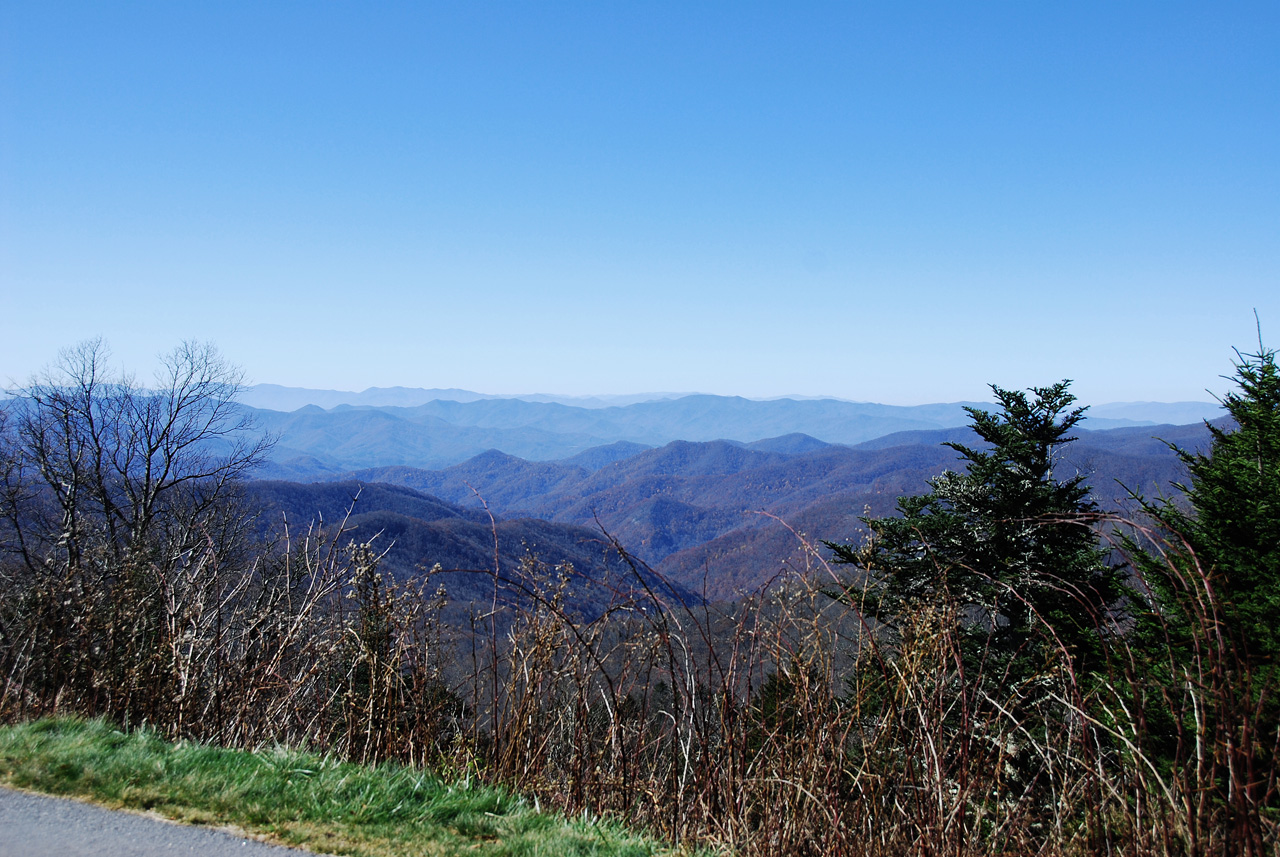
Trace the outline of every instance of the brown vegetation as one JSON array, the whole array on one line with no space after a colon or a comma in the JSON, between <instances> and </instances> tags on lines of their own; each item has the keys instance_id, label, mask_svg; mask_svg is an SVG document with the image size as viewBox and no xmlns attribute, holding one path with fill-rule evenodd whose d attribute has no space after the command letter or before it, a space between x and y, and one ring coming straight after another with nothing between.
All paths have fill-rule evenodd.
<instances>
[{"instance_id":1,"label":"brown vegetation","mask_svg":"<svg viewBox=\"0 0 1280 857\"><path fill-rule=\"evenodd\" d=\"M341 525L308 535L234 572L196 554L179 574L155 578L144 591L133 582L68 578L66 586L22 590L7 579L3 615L3 714L8 719L74 712L157 726L169 734L243 747L275 742L326 749L357 760L396 759L507 784L565 811L618 815L676 840L722 845L742 854L1275 854L1277 845L1275 773L1251 764L1274 737L1257 733L1239 665L1219 633L1212 602L1203 604L1194 668L1163 684L1117 627L1110 629L1111 680L1085 686L1058 661L1046 664L1034 683L990 692L991 683L963 674L955 623L935 613L920 614L896 643L881 640L853 602L830 599L821 574L789 582L719 615L643 595L618 604L595 621L577 621L562 608L566 594L578 582L570 569L546 569L530 558L511 578L524 588L521 599L496 584L497 601L474 613L466 635L448 634L438 621L443 604L429 573L401 585L382 580L372 545L341 545ZM150 649L111 646L119 625L149 628Z\"/></svg>"}]
</instances>

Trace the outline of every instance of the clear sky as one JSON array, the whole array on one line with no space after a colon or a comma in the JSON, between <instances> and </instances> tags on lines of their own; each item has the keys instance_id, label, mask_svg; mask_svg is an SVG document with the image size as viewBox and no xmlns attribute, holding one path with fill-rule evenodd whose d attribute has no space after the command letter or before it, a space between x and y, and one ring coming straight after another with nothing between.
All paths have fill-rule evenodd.
<instances>
[{"instance_id":1,"label":"clear sky","mask_svg":"<svg viewBox=\"0 0 1280 857\"><path fill-rule=\"evenodd\" d=\"M1082 401L1201 399L1226 389L1233 347L1256 347L1255 307L1268 343L1280 346L1280 2L807 3L106 3L6 0L0 21L0 382L22 381L65 346L101 334L121 362L146 374L156 355L184 339L212 340L256 382L352 390L395 385L574 394L676 390L757 396L822 394L900 404L986 398L986 383L1018 388L1071 377Z\"/></svg>"}]
</instances>

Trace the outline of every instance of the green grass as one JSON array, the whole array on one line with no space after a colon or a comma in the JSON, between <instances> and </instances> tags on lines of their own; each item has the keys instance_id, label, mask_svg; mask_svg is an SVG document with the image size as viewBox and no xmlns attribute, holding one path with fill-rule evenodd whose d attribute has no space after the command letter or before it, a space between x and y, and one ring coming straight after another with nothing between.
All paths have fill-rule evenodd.
<instances>
[{"instance_id":1,"label":"green grass","mask_svg":"<svg viewBox=\"0 0 1280 857\"><path fill-rule=\"evenodd\" d=\"M328 853L388 857L392 855L508 855L524 857L644 857L682 853L609 822L566 819L536 810L524 800L496 788L472 783L447 783L425 772L394 765L363 767L314 754L279 748L256 752L236 751L189 743L170 744L145 729L125 733L102 721L56 719L0 728L0 782L36 791L87 799L110 807L152 811L186 823L238 827L273 841Z\"/></svg>"}]
</instances>

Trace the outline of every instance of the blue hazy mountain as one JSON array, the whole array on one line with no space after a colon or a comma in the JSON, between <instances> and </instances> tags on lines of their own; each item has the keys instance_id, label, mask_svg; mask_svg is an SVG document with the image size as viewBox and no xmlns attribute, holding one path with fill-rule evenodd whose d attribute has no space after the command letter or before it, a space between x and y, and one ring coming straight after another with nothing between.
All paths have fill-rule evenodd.
<instances>
[{"instance_id":1,"label":"blue hazy mountain","mask_svg":"<svg viewBox=\"0 0 1280 857\"><path fill-rule=\"evenodd\" d=\"M925 432L963 427L970 421L964 406L987 407L982 403L944 403L913 406L897 406L829 399L753 399L698 394L645 400L626 404L603 404L603 399L593 401L592 406L487 396L456 390L371 389L359 394L260 386L251 390L247 401L296 402L306 398L325 402L355 395L363 404L338 403L326 408L311 402L291 411L254 408L258 424L279 438L264 477L292 479L323 478L346 471L389 466L442 469L491 449L531 461L558 461L590 452L597 460L579 462L589 470L603 465L616 451L661 446L677 440L701 442L723 439L750 446L768 440L773 451L797 452L832 444L854 445L905 431ZM1095 408L1087 427L1097 429L1174 422L1192 422L1221 413L1216 403L1119 403ZM419 404L371 404L367 402L415 402ZM617 443L614 453L598 452Z\"/></svg>"},{"instance_id":2,"label":"blue hazy mountain","mask_svg":"<svg viewBox=\"0 0 1280 857\"><path fill-rule=\"evenodd\" d=\"M455 388L442 388L371 387L359 392L331 390L323 390L267 384L258 384L247 388L239 399L243 404L256 408L283 411L292 411L311 404L326 409L342 405L377 407L413 407L437 400L468 402L490 399L516 399L532 402L551 402L586 408L597 408L626 405L640 402L679 398L690 393L646 393L622 395L564 396L547 394L503 395L486 394Z\"/></svg>"}]
</instances>

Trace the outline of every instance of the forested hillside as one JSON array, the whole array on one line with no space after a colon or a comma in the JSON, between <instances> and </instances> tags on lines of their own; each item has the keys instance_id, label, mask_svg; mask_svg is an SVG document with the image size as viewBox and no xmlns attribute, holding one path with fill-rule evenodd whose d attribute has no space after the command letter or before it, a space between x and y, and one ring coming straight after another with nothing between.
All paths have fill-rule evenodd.
<instances>
[{"instance_id":1,"label":"forested hillside","mask_svg":"<svg viewBox=\"0 0 1280 857\"><path fill-rule=\"evenodd\" d=\"M295 539L317 526L343 527L344 539L371 544L381 557L380 566L393 580L406 580L430 571L433 584L444 587L451 601L462 607L494 598L493 569L518 569L526 560L537 559L546 574L554 575L560 569L573 568L574 587L565 604L583 615L599 616L618 595L637 585L634 574L599 528L514 516L492 518L484 512L444 502L408 488L389 484L346 481L307 484L258 480L244 485L247 499L258 512L255 520L262 538L279 538L287 519ZM651 586L678 600L696 601L694 594L646 575ZM518 591L505 591L502 598L520 598ZM511 586L524 584L512 578Z\"/></svg>"}]
</instances>

